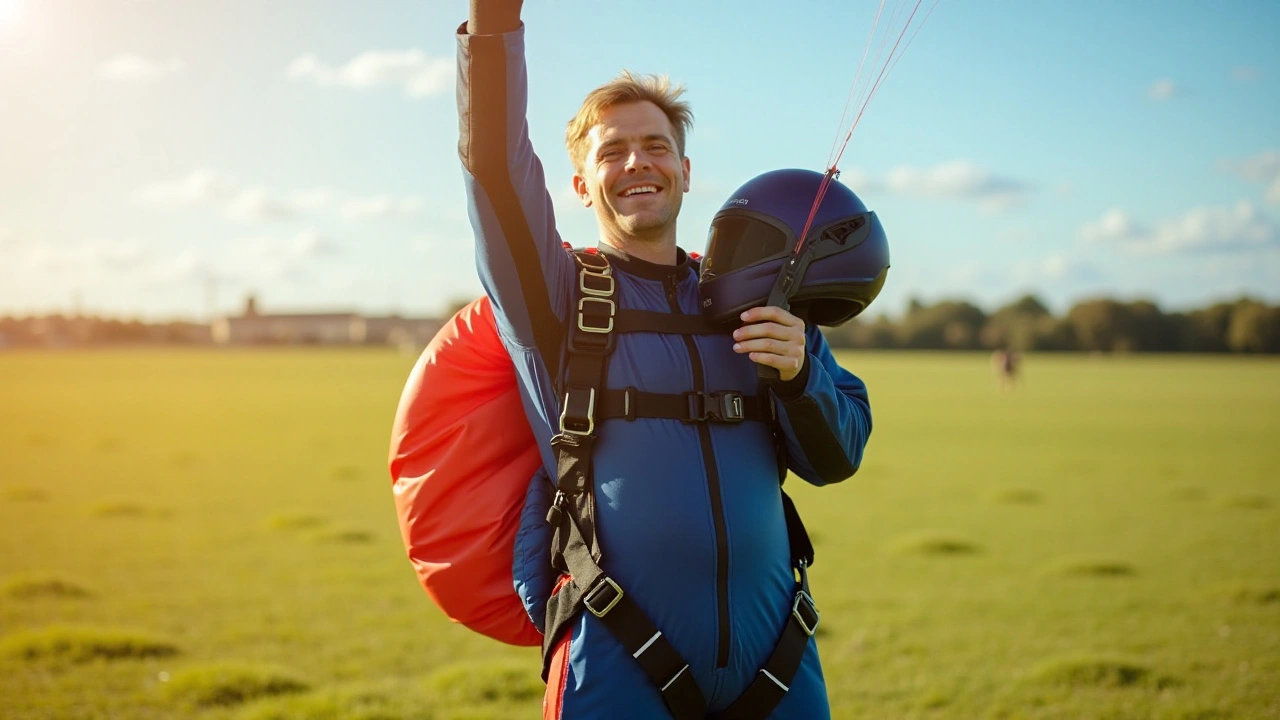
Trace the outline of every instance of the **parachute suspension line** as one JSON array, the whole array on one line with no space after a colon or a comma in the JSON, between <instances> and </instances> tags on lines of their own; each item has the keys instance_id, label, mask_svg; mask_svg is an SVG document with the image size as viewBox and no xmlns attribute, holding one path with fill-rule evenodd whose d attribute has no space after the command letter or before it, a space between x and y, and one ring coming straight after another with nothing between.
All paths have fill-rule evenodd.
<instances>
[{"instance_id":1,"label":"parachute suspension line","mask_svg":"<svg viewBox=\"0 0 1280 720\"><path fill-rule=\"evenodd\" d=\"M850 107L853 103L861 81L863 68L884 8L884 0L880 0L879 5L860 60L855 76L846 100L828 158L827 166L832 167L840 137L840 131L844 128Z\"/></svg>"},{"instance_id":2,"label":"parachute suspension line","mask_svg":"<svg viewBox=\"0 0 1280 720\"><path fill-rule=\"evenodd\" d=\"M838 164L851 139L853 132L881 84L914 40L920 29L925 24L940 0L933 0L928 10L907 41L906 45L901 44L925 0L916 0L893 45L883 63L875 80L864 87L862 93L857 92L862 76L863 65L872 42L884 7L884 0L881 0L850 93L849 98L859 95L856 104L858 111L838 147L834 146L825 173L817 191L803 230L797 242L793 255L800 256L815 217L830 184L839 174ZM904 0L896 4L889 22L889 28L896 27L896 22L909 0ZM872 67L879 65L889 36L892 32L891 28L882 38ZM848 114L849 106L848 99L841 120L841 128Z\"/></svg>"}]
</instances>

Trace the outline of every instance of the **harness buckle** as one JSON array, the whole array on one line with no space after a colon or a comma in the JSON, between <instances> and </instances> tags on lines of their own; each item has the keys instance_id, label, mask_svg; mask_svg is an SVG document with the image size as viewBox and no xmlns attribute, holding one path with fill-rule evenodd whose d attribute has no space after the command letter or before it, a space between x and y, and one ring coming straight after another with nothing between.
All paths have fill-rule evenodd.
<instances>
[{"instance_id":1,"label":"harness buckle","mask_svg":"<svg viewBox=\"0 0 1280 720\"><path fill-rule=\"evenodd\" d=\"M584 332L598 334L606 334L612 332L614 325L614 319L616 311L616 303L610 298L605 298L589 296L585 296L579 299L577 325L578 329ZM588 312L588 303L603 305L606 312ZM591 324L587 321L589 317L596 320L603 319L604 324Z\"/></svg>"},{"instance_id":2,"label":"harness buckle","mask_svg":"<svg viewBox=\"0 0 1280 720\"><path fill-rule=\"evenodd\" d=\"M812 597L806 592L802 590L797 592L793 603L792 614L807 636L813 636L819 623L820 616Z\"/></svg>"},{"instance_id":3,"label":"harness buckle","mask_svg":"<svg viewBox=\"0 0 1280 720\"><path fill-rule=\"evenodd\" d=\"M595 617L602 618L610 612L622 598L624 593L618 584L608 576L604 576L602 581L583 596L583 604ZM598 599L605 601L604 608L597 609L593 602Z\"/></svg>"},{"instance_id":4,"label":"harness buckle","mask_svg":"<svg viewBox=\"0 0 1280 720\"><path fill-rule=\"evenodd\" d=\"M563 408L560 418L560 431L571 435L586 436L592 435L594 430L594 408L596 396L595 387L584 388L571 386L566 389Z\"/></svg>"},{"instance_id":5,"label":"harness buckle","mask_svg":"<svg viewBox=\"0 0 1280 720\"><path fill-rule=\"evenodd\" d=\"M709 422L739 423L745 419L745 406L743 393L735 391L720 391L709 393L692 391L684 393L688 415L684 422Z\"/></svg>"},{"instance_id":6,"label":"harness buckle","mask_svg":"<svg viewBox=\"0 0 1280 720\"><path fill-rule=\"evenodd\" d=\"M579 274L579 284L581 292L586 296L610 297L615 293L615 280L611 273L611 266L606 266L602 271L598 271L594 268L582 264Z\"/></svg>"}]
</instances>

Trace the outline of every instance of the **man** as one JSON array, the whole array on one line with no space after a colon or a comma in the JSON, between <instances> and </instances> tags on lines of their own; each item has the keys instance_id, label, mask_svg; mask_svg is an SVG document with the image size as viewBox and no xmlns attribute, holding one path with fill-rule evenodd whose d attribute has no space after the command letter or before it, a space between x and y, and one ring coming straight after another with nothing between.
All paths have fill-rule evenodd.
<instances>
[{"instance_id":1,"label":"man","mask_svg":"<svg viewBox=\"0 0 1280 720\"><path fill-rule=\"evenodd\" d=\"M595 426L589 487L601 568L658 631L634 652L611 631L599 606L574 615L563 635L551 637L545 718L669 718L670 686L693 682L711 716L726 709L760 676L792 614L795 584L778 475L778 450L766 419L724 421L712 414L678 419L663 415L612 417ZM481 279L493 303L499 331L517 369L525 408L551 479L558 477L552 446L567 437L562 417L570 403L565 388L568 338L583 321L575 294L586 277L560 242L541 167L528 138L521 0L472 0L470 19L458 35L460 142ZM871 425L865 385L836 364L820 332L778 307L757 307L742 314L743 325L730 335L669 331L620 333L607 363L607 388L659 397L742 398L759 392L755 364L776 368L781 379L759 398L765 418L776 413L789 467L815 485L842 480L857 469ZM600 253L608 259L619 312L699 316L698 277L687 254L677 246L677 218L692 170L684 146L692 114L666 81L624 75L590 94L568 129L567 144L575 169L572 185L584 206L596 212ZM798 669L769 718L830 717L816 644L807 637ZM664 685L645 673L642 656L653 642L668 643L685 663ZM537 513L525 513L529 533L545 530ZM530 497L554 487L538 477Z\"/></svg>"}]
</instances>

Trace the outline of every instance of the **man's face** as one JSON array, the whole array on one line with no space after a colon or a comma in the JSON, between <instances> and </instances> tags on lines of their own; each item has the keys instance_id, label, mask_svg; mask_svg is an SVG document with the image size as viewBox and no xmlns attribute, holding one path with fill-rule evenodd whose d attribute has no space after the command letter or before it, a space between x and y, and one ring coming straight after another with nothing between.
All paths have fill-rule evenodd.
<instances>
[{"instance_id":1,"label":"man's face","mask_svg":"<svg viewBox=\"0 0 1280 720\"><path fill-rule=\"evenodd\" d=\"M588 132L589 147L581 171L573 177L573 186L585 206L594 208L603 236L617 240L674 240L676 223L683 195L689 188L689 160L680 156L670 122L664 113L653 103L643 101L612 106L601 112L600 122Z\"/></svg>"}]
</instances>

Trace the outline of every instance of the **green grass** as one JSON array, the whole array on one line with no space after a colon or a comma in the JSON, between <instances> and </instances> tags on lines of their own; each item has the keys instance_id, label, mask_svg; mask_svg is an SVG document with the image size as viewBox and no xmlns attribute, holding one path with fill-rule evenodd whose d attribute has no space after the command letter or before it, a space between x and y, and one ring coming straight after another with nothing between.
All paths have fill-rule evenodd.
<instances>
[{"instance_id":1,"label":"green grass","mask_svg":"<svg viewBox=\"0 0 1280 720\"><path fill-rule=\"evenodd\" d=\"M1000 393L983 355L848 353L842 358L870 387L876 426L860 473L842 486L788 485L815 538L819 557L810 577L823 616L819 641L835 717L974 719L1154 718L1164 720L1280 717L1280 362L1247 358L1028 356L1023 387ZM537 650L505 647L447 622L419 588L401 547L385 464L390 421L412 359L385 351L175 351L0 353L0 661L0 713L7 719L129 717L216 720L537 717L540 700ZM202 704L175 690L175 680L216 688L208 667L254 668L241 690L275 677L304 678L308 689L281 695L245 692L236 704ZM153 641L181 654L98 651L123 634L126 648Z\"/></svg>"}]
</instances>

